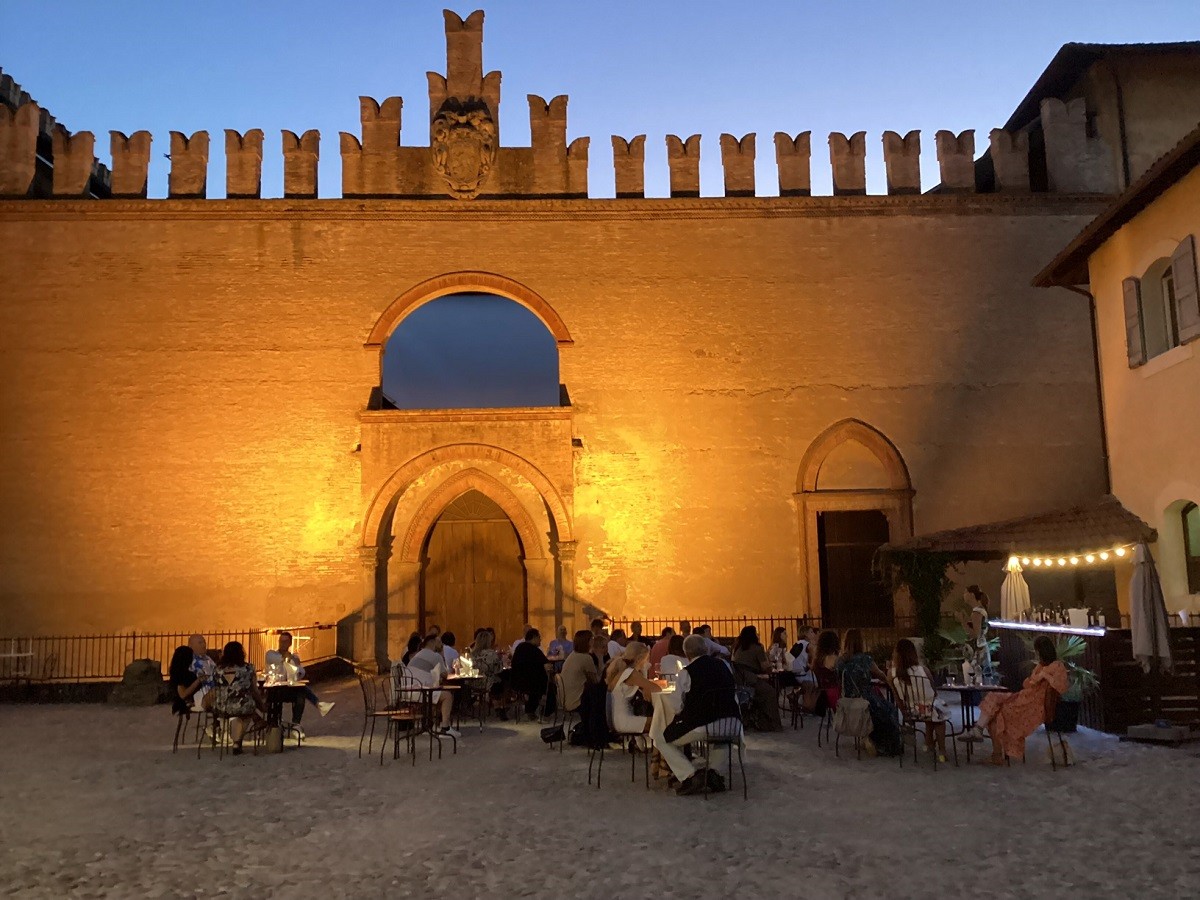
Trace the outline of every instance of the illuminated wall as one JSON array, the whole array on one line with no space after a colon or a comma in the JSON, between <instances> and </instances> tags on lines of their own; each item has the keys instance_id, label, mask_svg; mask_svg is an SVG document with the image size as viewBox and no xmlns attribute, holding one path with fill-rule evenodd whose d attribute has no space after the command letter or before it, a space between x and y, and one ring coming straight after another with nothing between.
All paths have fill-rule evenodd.
<instances>
[{"instance_id":1,"label":"illuminated wall","mask_svg":"<svg viewBox=\"0 0 1200 900\"><path fill-rule=\"evenodd\" d=\"M936 196L603 201L343 201L0 202L0 316L0 507L0 632L248 625L338 619L363 602L360 546L366 497L387 473L364 473L360 415L378 378L377 359L362 348L380 314L402 293L427 278L466 269L497 273L526 284L553 306L575 341L561 353L561 378L570 392L574 451L553 429L537 453L552 458L577 537L576 596L615 614L782 612L802 609L795 490L800 460L813 438L839 419L860 418L893 441L911 472L917 532L1009 517L1093 498L1103 487L1086 305L1027 287L1032 276L1095 212L1098 204L1054 196ZM405 440L448 441L444 425L408 428ZM466 419L450 428L464 442L484 427Z\"/></svg>"}]
</instances>

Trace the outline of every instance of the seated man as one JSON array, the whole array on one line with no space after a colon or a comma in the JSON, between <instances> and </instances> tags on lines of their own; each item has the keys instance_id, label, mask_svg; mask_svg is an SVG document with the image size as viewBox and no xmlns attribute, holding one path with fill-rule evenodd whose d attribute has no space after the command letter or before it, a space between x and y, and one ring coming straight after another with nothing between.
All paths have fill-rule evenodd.
<instances>
[{"instance_id":1,"label":"seated man","mask_svg":"<svg viewBox=\"0 0 1200 900\"><path fill-rule=\"evenodd\" d=\"M191 670L200 683L192 695L193 706L196 711L201 711L211 706L211 697L209 693L214 685L216 669L216 663L208 653L205 638L198 634L194 634L189 638L188 645L192 652Z\"/></svg>"},{"instance_id":2,"label":"seated man","mask_svg":"<svg viewBox=\"0 0 1200 900\"><path fill-rule=\"evenodd\" d=\"M306 672L298 655L291 651L294 636L285 631L279 633L277 649L266 651L265 662L269 673L273 666L285 671L288 683L304 680ZM303 738L303 732L300 725L306 701L311 703L319 709L321 717L327 715L335 703L321 701L309 687L305 686L301 694L292 703L292 726Z\"/></svg>"},{"instance_id":3,"label":"seated man","mask_svg":"<svg viewBox=\"0 0 1200 900\"><path fill-rule=\"evenodd\" d=\"M671 627L666 627L662 629L661 636L652 646L650 654L650 662L653 670L657 671L663 657L669 653L669 649L671 638L675 636L676 632Z\"/></svg>"},{"instance_id":4,"label":"seated man","mask_svg":"<svg viewBox=\"0 0 1200 900\"><path fill-rule=\"evenodd\" d=\"M705 652L709 655L728 657L732 656L728 648L712 639L712 633L711 626L705 624L697 628L694 633L704 638L706 642L706 648Z\"/></svg>"},{"instance_id":5,"label":"seated man","mask_svg":"<svg viewBox=\"0 0 1200 900\"><path fill-rule=\"evenodd\" d=\"M541 698L545 696L545 715L552 715L555 711L555 687L552 678L555 668L540 648L541 638L540 633L537 629L531 628L526 631L525 640L515 649L512 660L511 685L512 689L527 696L525 711L531 718L536 715L538 705Z\"/></svg>"},{"instance_id":6,"label":"seated man","mask_svg":"<svg viewBox=\"0 0 1200 900\"><path fill-rule=\"evenodd\" d=\"M407 666L398 663L400 670L416 680L421 686L431 688L440 686L444 681L447 673L440 639L437 635L430 633L424 639L422 648L411 657ZM453 735L456 739L461 737L461 732L451 727L453 707L453 693L449 691L434 691L432 695L432 702L439 708L439 724L441 733ZM414 691L414 696L402 696L398 699L416 702L419 698ZM393 667L394 674L397 667Z\"/></svg>"},{"instance_id":7,"label":"seated man","mask_svg":"<svg viewBox=\"0 0 1200 900\"><path fill-rule=\"evenodd\" d=\"M705 638L699 634L691 634L684 641L684 651L689 663L676 679L676 691L683 693L683 709L659 734L651 733L654 743L674 776L680 782L677 793L681 795L700 793L706 789L704 777L681 749L692 742L705 740L705 726L728 719L730 727L740 731L741 726L733 676L728 666L709 654ZM708 790L721 791L725 789L724 778L719 774L725 765L726 747L719 745L709 747Z\"/></svg>"}]
</instances>

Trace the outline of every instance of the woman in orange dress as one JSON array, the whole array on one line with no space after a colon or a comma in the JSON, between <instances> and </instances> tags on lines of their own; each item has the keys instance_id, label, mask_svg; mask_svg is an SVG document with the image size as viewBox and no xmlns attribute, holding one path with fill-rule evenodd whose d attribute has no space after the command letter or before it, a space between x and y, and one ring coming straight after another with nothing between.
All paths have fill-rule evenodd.
<instances>
[{"instance_id":1,"label":"woman in orange dress","mask_svg":"<svg viewBox=\"0 0 1200 900\"><path fill-rule=\"evenodd\" d=\"M964 739L980 739L984 728L988 729L992 743L992 754L988 762L993 765L1003 765L1006 757L1023 757L1026 739L1045 721L1045 704L1047 692L1052 690L1060 695L1066 692L1068 685L1068 675L1064 664L1058 660L1054 643L1048 636L1040 635L1034 640L1034 648L1039 660L1032 673L1025 681L1020 692L1013 694L991 693L981 702L979 719L974 729Z\"/></svg>"}]
</instances>

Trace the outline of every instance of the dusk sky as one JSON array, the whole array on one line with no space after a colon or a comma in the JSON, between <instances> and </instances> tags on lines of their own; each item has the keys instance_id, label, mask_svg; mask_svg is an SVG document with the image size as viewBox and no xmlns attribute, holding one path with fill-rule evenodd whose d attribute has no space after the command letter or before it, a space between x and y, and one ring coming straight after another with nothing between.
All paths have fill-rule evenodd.
<instances>
[{"instance_id":1,"label":"dusk sky","mask_svg":"<svg viewBox=\"0 0 1200 900\"><path fill-rule=\"evenodd\" d=\"M614 191L609 136L647 134L646 189L651 197L668 194L664 134L702 134L701 193L721 194L719 134L758 132L758 193L777 192L772 133L812 130L814 194L831 192L826 138L830 131L868 132L868 192L883 193L882 131L922 130L924 186L937 183L934 132L975 128L977 153L986 148L988 130L1003 124L1063 42L1130 42L1200 39L1200 3L1195 0L1007 0L1003 2L816 2L776 0L770 2L493 0L454 7L464 17L478 5L485 9L484 66L503 72L500 129L505 146L529 144L526 94L569 94L568 139L591 135L590 195L609 198ZM224 196L223 129L264 129L263 193L272 198L283 193L279 129L321 131L320 193L335 197L340 191L339 131L360 134L357 96L404 97L402 144L428 144L426 71L445 72L443 0L335 4L324 0L182 3L130 0L115 3L2 0L0 4L0 66L70 129L94 131L100 160L109 162L108 131L150 130L154 136L149 195L165 196L170 130L211 132L209 197ZM448 301L447 328L457 328L466 306Z\"/></svg>"}]
</instances>

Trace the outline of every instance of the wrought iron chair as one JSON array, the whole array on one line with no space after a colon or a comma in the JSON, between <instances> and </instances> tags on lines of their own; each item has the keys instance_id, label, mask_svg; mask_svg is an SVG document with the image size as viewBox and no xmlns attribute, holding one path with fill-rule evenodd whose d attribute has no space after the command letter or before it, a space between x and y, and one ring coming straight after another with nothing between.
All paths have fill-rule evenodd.
<instances>
[{"instance_id":1,"label":"wrought iron chair","mask_svg":"<svg viewBox=\"0 0 1200 900\"><path fill-rule=\"evenodd\" d=\"M1048 688L1045 698L1044 707L1044 725L1052 770L1057 770L1056 752L1051 737L1052 732L1058 734L1059 748L1062 754L1062 764L1064 768L1072 766L1068 753L1068 747L1063 736L1063 731L1056 726L1057 707L1061 698L1059 693L1052 688Z\"/></svg>"},{"instance_id":2,"label":"wrought iron chair","mask_svg":"<svg viewBox=\"0 0 1200 900\"><path fill-rule=\"evenodd\" d=\"M362 758L362 744L365 739L368 743L367 754L371 755L376 721L382 718L386 720L391 714L386 696L383 696L383 686L382 677L356 666L354 671L362 692L364 707L364 722L357 755Z\"/></svg>"},{"instance_id":3,"label":"wrought iron chair","mask_svg":"<svg viewBox=\"0 0 1200 900\"><path fill-rule=\"evenodd\" d=\"M931 744L934 729L940 726L944 727L947 743L953 746L955 767L959 765L956 737L962 733L962 729L955 731L951 715L942 713L933 701L925 702L929 698L936 698L936 692L931 679L921 675L913 675L907 684L897 678L893 683L893 695L900 714L901 737L911 734L913 742L914 763L919 765L918 735ZM933 769L937 772L938 760L936 750L933 754ZM901 769L903 767L905 753L903 749L899 756Z\"/></svg>"},{"instance_id":4,"label":"wrought iron chair","mask_svg":"<svg viewBox=\"0 0 1200 900\"><path fill-rule=\"evenodd\" d=\"M631 769L631 783L636 782L636 761L639 753L643 756L645 785L648 790L650 785L649 763L652 750L652 741L646 732L618 732L612 724L611 700L607 705L607 721L610 735L615 738L622 751L630 753ZM596 788L600 788L602 767L608 744L600 744L589 748L588 784L591 784L593 761L598 759L596 770Z\"/></svg>"},{"instance_id":5,"label":"wrought iron chair","mask_svg":"<svg viewBox=\"0 0 1200 900\"><path fill-rule=\"evenodd\" d=\"M431 720L431 695L422 689L422 685L410 674L406 667L399 666L391 673L392 699L383 712L387 726L381 745L380 764L383 764L384 751L390 736L393 740L393 759L399 759L400 735L404 733L408 750L414 767L416 759L416 739L422 731L427 729Z\"/></svg>"},{"instance_id":6,"label":"wrought iron chair","mask_svg":"<svg viewBox=\"0 0 1200 900\"><path fill-rule=\"evenodd\" d=\"M705 732L704 740L700 742L705 764L703 769L705 782L704 793L706 800L709 793L709 776L713 747L724 747L726 752L727 766L727 777L731 786L733 769L733 753L736 749L743 785L743 798L748 801L748 787L744 763L743 749L744 743L744 709L739 702L739 715L735 717L728 717L717 720L704 726ZM723 691L712 691L710 695L720 695Z\"/></svg>"},{"instance_id":7,"label":"wrought iron chair","mask_svg":"<svg viewBox=\"0 0 1200 900\"><path fill-rule=\"evenodd\" d=\"M559 749L561 754L570 734L571 725L572 721L579 721L579 707L567 710L565 703L565 688L561 673L556 673L554 677L558 705L552 724L562 728L563 739L559 742ZM552 749L552 743L547 746Z\"/></svg>"}]
</instances>

